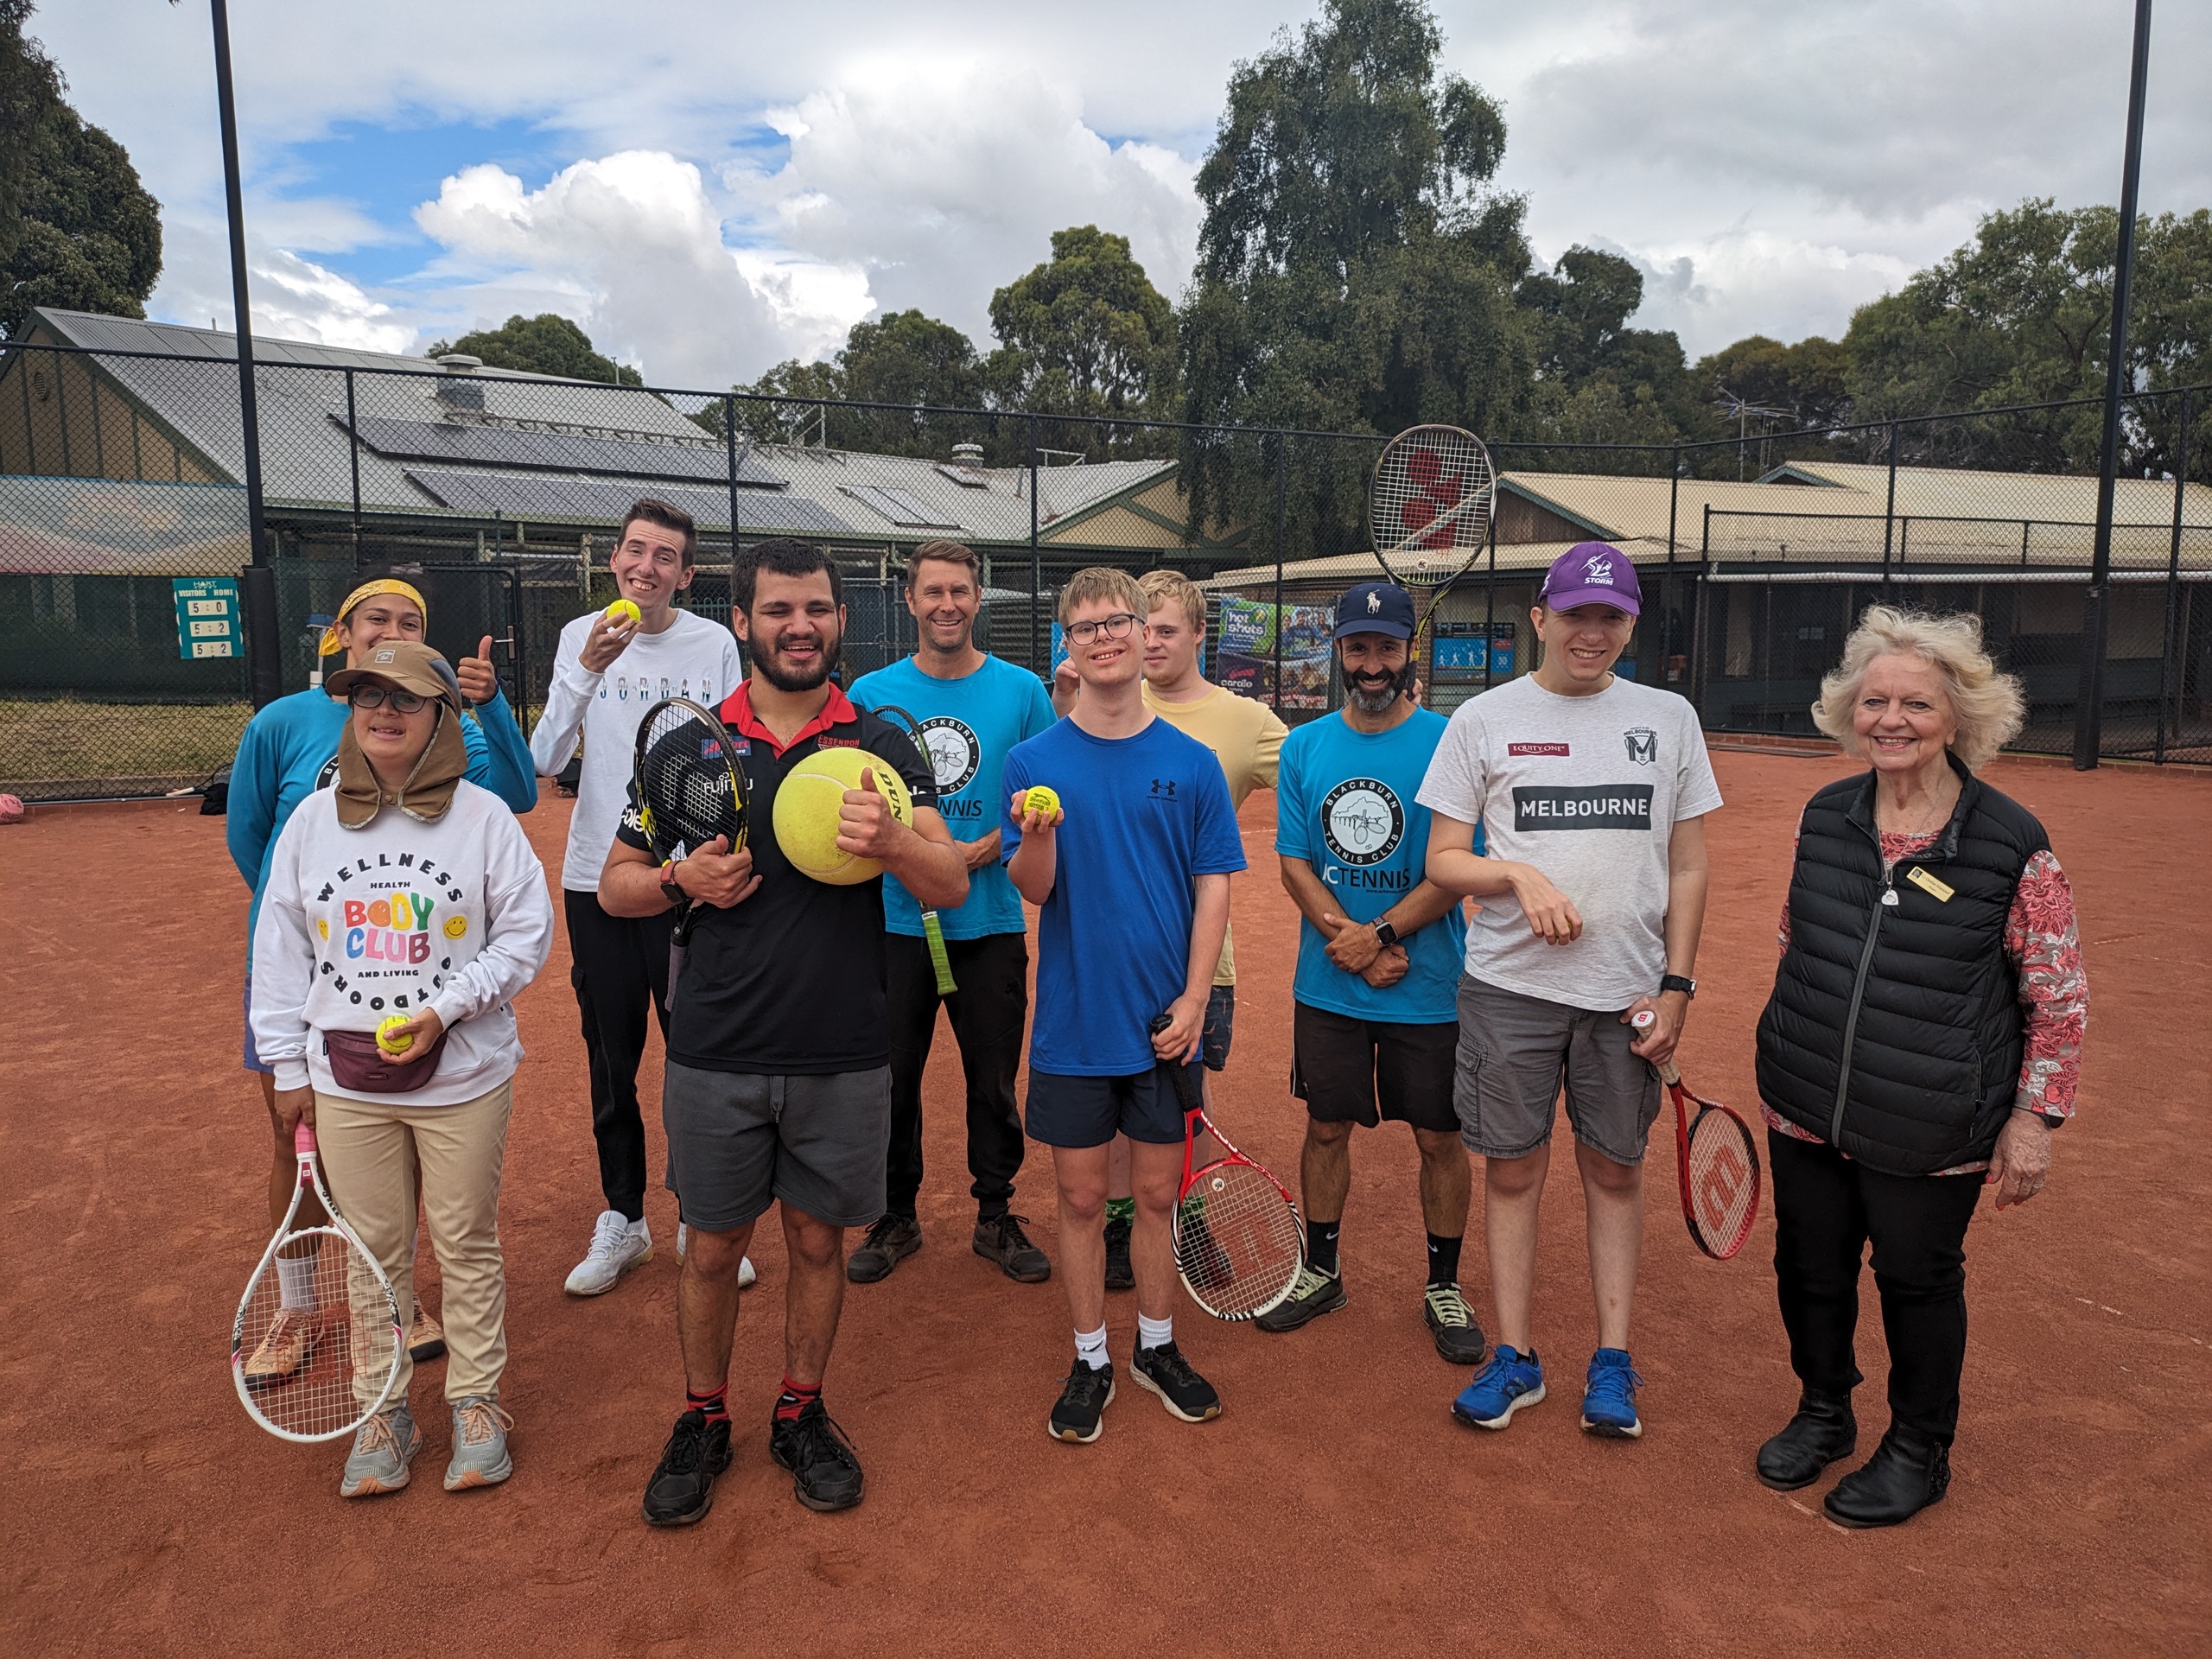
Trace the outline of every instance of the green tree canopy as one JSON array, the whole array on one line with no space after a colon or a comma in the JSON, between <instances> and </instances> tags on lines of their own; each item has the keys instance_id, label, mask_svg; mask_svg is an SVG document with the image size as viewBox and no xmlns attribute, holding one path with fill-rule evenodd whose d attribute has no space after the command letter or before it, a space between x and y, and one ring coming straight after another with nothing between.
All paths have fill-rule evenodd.
<instances>
[{"instance_id":1,"label":"green tree canopy","mask_svg":"<svg viewBox=\"0 0 2212 1659\"><path fill-rule=\"evenodd\" d=\"M452 341L438 340L425 353L433 359L454 353L475 356L489 367L627 385L642 385L642 374L598 353L586 333L570 319L548 312L531 319L514 314L498 329L470 332Z\"/></svg>"},{"instance_id":2,"label":"green tree canopy","mask_svg":"<svg viewBox=\"0 0 2212 1659\"><path fill-rule=\"evenodd\" d=\"M1084 225L1053 233L1051 259L993 294L989 313L994 333L1003 345L989 367L995 389L1021 407L1058 414L1146 416L1167 413L1176 377L1173 311L1133 257L1128 238Z\"/></svg>"},{"instance_id":3,"label":"green tree canopy","mask_svg":"<svg viewBox=\"0 0 2212 1659\"><path fill-rule=\"evenodd\" d=\"M984 364L964 333L913 308L855 324L831 363L786 360L736 391L751 395L737 405L740 429L760 441L812 442L887 453L947 457L955 442L982 442L1003 449L988 417L929 416L919 406L968 410L984 407L988 388ZM895 406L873 410L846 408L819 411L806 400L837 400ZM721 430L719 405L709 405L693 418L713 432Z\"/></svg>"},{"instance_id":4,"label":"green tree canopy","mask_svg":"<svg viewBox=\"0 0 2212 1659\"><path fill-rule=\"evenodd\" d=\"M143 318L144 302L162 270L160 205L144 188L124 148L102 129L86 124L63 98L61 78L39 47L22 32L33 8L28 0L0 0L0 331L13 338L35 305Z\"/></svg>"},{"instance_id":5,"label":"green tree canopy","mask_svg":"<svg viewBox=\"0 0 2212 1659\"><path fill-rule=\"evenodd\" d=\"M1708 435L1712 422L1696 379L1689 373L1678 337L1673 332L1632 328L1627 323L1643 302L1643 276L1632 260L1578 245L1567 250L1549 273L1532 272L1517 284L1516 299L1531 322L1537 378L1529 414L1517 435L1549 436L1563 442L1661 442Z\"/></svg>"},{"instance_id":6,"label":"green tree canopy","mask_svg":"<svg viewBox=\"0 0 2212 1659\"><path fill-rule=\"evenodd\" d=\"M1842 344L1815 334L1792 345L1755 334L1700 360L1694 372L1696 382L1707 395L1724 393L1762 407L1786 411L1796 426L1819 426L1847 419L1851 406L1849 393L1850 353Z\"/></svg>"}]
</instances>

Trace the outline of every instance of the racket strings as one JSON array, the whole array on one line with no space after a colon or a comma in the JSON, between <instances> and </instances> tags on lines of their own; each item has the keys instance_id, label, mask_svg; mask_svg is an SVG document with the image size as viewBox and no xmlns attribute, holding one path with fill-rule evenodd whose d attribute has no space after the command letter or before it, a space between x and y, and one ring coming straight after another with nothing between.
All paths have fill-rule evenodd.
<instances>
[{"instance_id":1,"label":"racket strings","mask_svg":"<svg viewBox=\"0 0 2212 1659\"><path fill-rule=\"evenodd\" d=\"M379 1269L363 1249L333 1228L302 1234L308 1250L287 1264L296 1276L296 1262L312 1262L308 1287L294 1307L284 1306L279 1259L272 1258L249 1288L239 1318L236 1352L245 1363L248 1410L278 1433L305 1440L333 1439L349 1432L381 1402L397 1368L400 1338L394 1300Z\"/></svg>"},{"instance_id":2,"label":"racket strings","mask_svg":"<svg viewBox=\"0 0 2212 1659\"><path fill-rule=\"evenodd\" d=\"M745 812L734 773L734 758L723 755L721 736L688 712L677 709L657 716L645 742L639 773L640 793L653 818L655 840L671 850L679 845L694 850L720 836L728 837L733 849L742 842Z\"/></svg>"},{"instance_id":3,"label":"racket strings","mask_svg":"<svg viewBox=\"0 0 2212 1659\"><path fill-rule=\"evenodd\" d=\"M1486 540L1494 493L1494 474L1485 449L1471 435L1448 429L1418 429L1391 447L1377 464L1370 506L1370 528L1378 554L1411 561L1406 573L1414 575L1424 554L1478 550Z\"/></svg>"},{"instance_id":4,"label":"racket strings","mask_svg":"<svg viewBox=\"0 0 2212 1659\"><path fill-rule=\"evenodd\" d=\"M1175 1212L1174 1242L1179 1271L1194 1298L1211 1313L1225 1319L1249 1318L1275 1305L1294 1281L1303 1260L1303 1239L1294 1211L1271 1179L1249 1163L1230 1161L1199 1170Z\"/></svg>"},{"instance_id":5,"label":"racket strings","mask_svg":"<svg viewBox=\"0 0 2212 1659\"><path fill-rule=\"evenodd\" d=\"M1707 1246L1719 1254L1732 1254L1748 1230L1757 1202L1758 1179L1756 1154L1747 1130L1731 1113L1709 1109L1702 1114L1690 1132L1688 1160L1690 1205L1693 1218Z\"/></svg>"}]
</instances>

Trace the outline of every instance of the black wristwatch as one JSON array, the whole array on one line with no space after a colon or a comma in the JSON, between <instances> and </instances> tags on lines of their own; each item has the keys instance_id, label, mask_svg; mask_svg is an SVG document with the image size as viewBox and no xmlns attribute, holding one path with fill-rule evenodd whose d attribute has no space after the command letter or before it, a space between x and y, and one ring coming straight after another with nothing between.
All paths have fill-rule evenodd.
<instances>
[{"instance_id":1,"label":"black wristwatch","mask_svg":"<svg viewBox=\"0 0 2212 1659\"><path fill-rule=\"evenodd\" d=\"M1697 982L1694 978L1671 974L1663 975L1660 983L1660 991L1662 995L1669 992L1680 992L1694 1000L1697 991Z\"/></svg>"},{"instance_id":2,"label":"black wristwatch","mask_svg":"<svg viewBox=\"0 0 2212 1659\"><path fill-rule=\"evenodd\" d=\"M1380 944L1386 947L1398 944L1401 937L1395 926L1385 918L1378 918L1371 924Z\"/></svg>"}]
</instances>

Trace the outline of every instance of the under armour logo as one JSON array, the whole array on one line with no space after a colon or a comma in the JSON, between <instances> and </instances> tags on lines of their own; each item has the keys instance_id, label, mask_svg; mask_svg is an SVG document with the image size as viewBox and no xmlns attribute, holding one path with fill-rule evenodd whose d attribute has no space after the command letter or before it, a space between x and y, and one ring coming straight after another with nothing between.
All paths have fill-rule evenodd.
<instances>
[{"instance_id":1,"label":"under armour logo","mask_svg":"<svg viewBox=\"0 0 2212 1659\"><path fill-rule=\"evenodd\" d=\"M1382 607L1379 592L1370 590L1366 598L1366 607L1368 613L1371 615L1378 613Z\"/></svg>"},{"instance_id":2,"label":"under armour logo","mask_svg":"<svg viewBox=\"0 0 2212 1659\"><path fill-rule=\"evenodd\" d=\"M1151 780L1151 793L1154 798L1173 799L1176 794L1176 783L1174 779L1163 780L1156 779Z\"/></svg>"}]
</instances>

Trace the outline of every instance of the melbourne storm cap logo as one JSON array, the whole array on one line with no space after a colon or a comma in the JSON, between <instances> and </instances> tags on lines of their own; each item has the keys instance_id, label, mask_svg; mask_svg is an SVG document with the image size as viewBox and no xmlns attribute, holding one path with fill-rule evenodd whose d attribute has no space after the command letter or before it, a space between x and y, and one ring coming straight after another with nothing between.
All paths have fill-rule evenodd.
<instances>
[{"instance_id":1,"label":"melbourne storm cap logo","mask_svg":"<svg viewBox=\"0 0 2212 1659\"><path fill-rule=\"evenodd\" d=\"M1655 764L1657 759L1657 733L1648 727L1627 729L1623 734L1628 757L1635 764L1648 766Z\"/></svg>"},{"instance_id":2,"label":"melbourne storm cap logo","mask_svg":"<svg viewBox=\"0 0 2212 1659\"><path fill-rule=\"evenodd\" d=\"M1594 584L1614 586L1611 560L1610 556L1600 555L1590 558L1586 563L1586 579Z\"/></svg>"}]
</instances>

